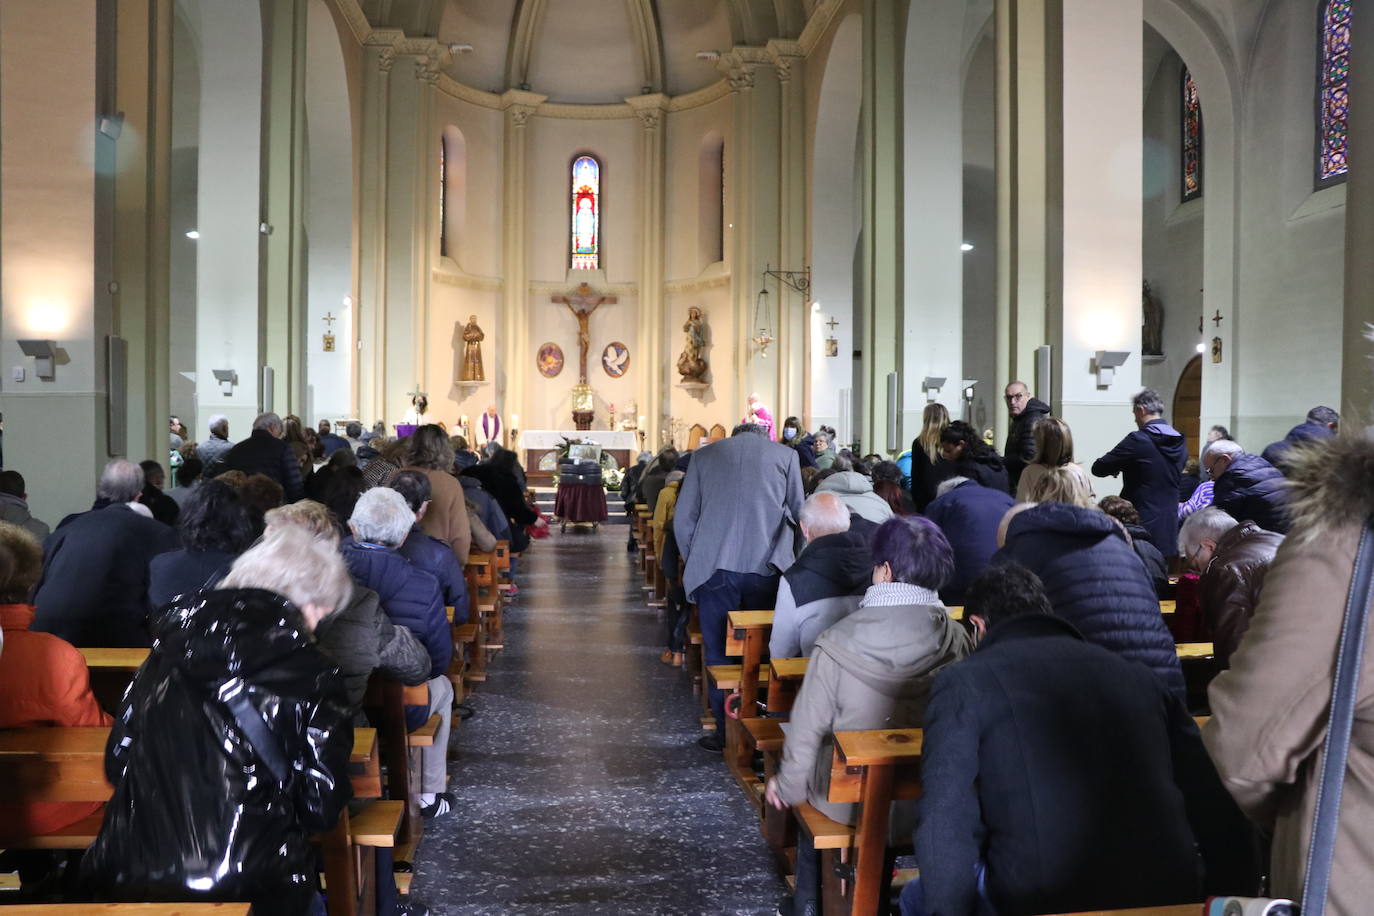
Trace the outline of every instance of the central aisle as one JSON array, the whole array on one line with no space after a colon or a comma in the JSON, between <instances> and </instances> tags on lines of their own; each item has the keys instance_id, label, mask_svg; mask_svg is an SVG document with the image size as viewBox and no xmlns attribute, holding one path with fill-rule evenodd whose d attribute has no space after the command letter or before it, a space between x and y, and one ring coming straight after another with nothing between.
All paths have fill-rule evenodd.
<instances>
[{"instance_id":1,"label":"central aisle","mask_svg":"<svg viewBox=\"0 0 1374 916\"><path fill-rule=\"evenodd\" d=\"M414 897L438 914L584 913L685 914L771 914L784 889L757 828L757 818L719 757L696 747L698 707L683 672L662 664L658 612L646 607L634 556L625 550L626 527L605 524L596 532L571 530L534 545L519 577L520 594L505 614L505 649L494 658L487 680L468 702L478 711L453 736L450 790L458 797L457 812L429 825L415 863Z\"/></svg>"}]
</instances>

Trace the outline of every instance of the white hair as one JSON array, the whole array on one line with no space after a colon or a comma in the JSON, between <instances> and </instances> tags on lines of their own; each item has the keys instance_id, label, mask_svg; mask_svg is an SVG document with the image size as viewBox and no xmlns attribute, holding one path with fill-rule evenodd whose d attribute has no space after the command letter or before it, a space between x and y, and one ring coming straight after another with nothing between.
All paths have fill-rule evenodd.
<instances>
[{"instance_id":1,"label":"white hair","mask_svg":"<svg viewBox=\"0 0 1374 916\"><path fill-rule=\"evenodd\" d=\"M963 483L971 479L964 476L954 476L939 483L937 487L936 498L941 497Z\"/></svg>"},{"instance_id":2,"label":"white hair","mask_svg":"<svg viewBox=\"0 0 1374 916\"><path fill-rule=\"evenodd\" d=\"M102 472L98 485L97 494L113 503L131 503L143 490L145 482L145 475L140 465L124 459L114 459L107 463Z\"/></svg>"},{"instance_id":3,"label":"white hair","mask_svg":"<svg viewBox=\"0 0 1374 916\"><path fill-rule=\"evenodd\" d=\"M1178 543L1180 554L1185 557L1189 557L1196 551L1202 540L1219 541L1224 534L1234 528L1239 523L1232 515L1215 506L1208 506L1186 518L1179 530Z\"/></svg>"},{"instance_id":4,"label":"white hair","mask_svg":"<svg viewBox=\"0 0 1374 916\"><path fill-rule=\"evenodd\" d=\"M1232 460L1244 454L1244 449L1238 442L1228 439L1220 439L1214 441L1207 446L1201 457L1205 457L1209 455L1218 455Z\"/></svg>"},{"instance_id":5,"label":"white hair","mask_svg":"<svg viewBox=\"0 0 1374 916\"><path fill-rule=\"evenodd\" d=\"M415 522L416 517L403 496L398 491L388 488L378 487L364 492L357 501L349 521L356 537L361 541L393 547L403 543Z\"/></svg>"},{"instance_id":6,"label":"white hair","mask_svg":"<svg viewBox=\"0 0 1374 916\"><path fill-rule=\"evenodd\" d=\"M352 581L336 547L327 540L315 537L302 527L290 525L273 528L256 544L235 560L229 572L216 587L220 589L239 588L261 588L284 596L300 609L314 603L330 612L347 603L352 594Z\"/></svg>"},{"instance_id":7,"label":"white hair","mask_svg":"<svg viewBox=\"0 0 1374 916\"><path fill-rule=\"evenodd\" d=\"M254 420L251 428L254 430L264 430L275 433L284 429L284 425L282 420L279 415L273 412L266 412L257 416Z\"/></svg>"},{"instance_id":8,"label":"white hair","mask_svg":"<svg viewBox=\"0 0 1374 916\"><path fill-rule=\"evenodd\" d=\"M850 530L850 515L847 508L835 493L826 491L814 493L804 501L799 513L799 522L804 525L811 540L825 535L844 532Z\"/></svg>"},{"instance_id":9,"label":"white hair","mask_svg":"<svg viewBox=\"0 0 1374 916\"><path fill-rule=\"evenodd\" d=\"M228 418L226 415L217 413L210 416L208 420L208 429L212 431L221 424L228 425Z\"/></svg>"}]
</instances>

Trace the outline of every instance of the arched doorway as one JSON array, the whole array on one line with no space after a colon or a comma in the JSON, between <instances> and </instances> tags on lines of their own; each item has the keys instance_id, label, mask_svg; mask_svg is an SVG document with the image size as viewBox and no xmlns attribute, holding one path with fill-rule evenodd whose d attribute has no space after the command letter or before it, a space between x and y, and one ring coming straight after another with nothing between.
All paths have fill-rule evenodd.
<instances>
[{"instance_id":1,"label":"arched doorway","mask_svg":"<svg viewBox=\"0 0 1374 916\"><path fill-rule=\"evenodd\" d=\"M1187 439L1189 457L1195 459L1199 457L1201 434L1200 430L1202 366L1202 355L1197 355L1188 362L1180 376L1174 394L1171 417L1174 425Z\"/></svg>"}]
</instances>

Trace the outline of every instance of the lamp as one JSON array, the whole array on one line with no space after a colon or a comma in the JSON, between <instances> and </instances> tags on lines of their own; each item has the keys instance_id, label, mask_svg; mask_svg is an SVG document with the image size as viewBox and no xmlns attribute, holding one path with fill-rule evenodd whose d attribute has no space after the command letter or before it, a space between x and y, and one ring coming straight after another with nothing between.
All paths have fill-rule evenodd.
<instances>
[{"instance_id":1,"label":"lamp","mask_svg":"<svg viewBox=\"0 0 1374 916\"><path fill-rule=\"evenodd\" d=\"M234 369L213 369L212 372L215 378L222 385L222 392L224 396L228 397L232 396L232 387L238 383L237 375Z\"/></svg>"},{"instance_id":2,"label":"lamp","mask_svg":"<svg viewBox=\"0 0 1374 916\"><path fill-rule=\"evenodd\" d=\"M759 347L760 357L765 359L768 347L774 339L769 328L764 324L768 317L768 291L765 287L761 289L756 298L755 323L758 328L758 333L751 339Z\"/></svg>"},{"instance_id":3,"label":"lamp","mask_svg":"<svg viewBox=\"0 0 1374 916\"><path fill-rule=\"evenodd\" d=\"M57 354L57 347L54 341L50 340L30 339L21 339L17 341L24 355L35 358L35 375L42 380L55 380L55 361Z\"/></svg>"},{"instance_id":4,"label":"lamp","mask_svg":"<svg viewBox=\"0 0 1374 916\"><path fill-rule=\"evenodd\" d=\"M934 401L947 380L946 377L925 377L922 382L922 388L925 392L929 401Z\"/></svg>"},{"instance_id":5,"label":"lamp","mask_svg":"<svg viewBox=\"0 0 1374 916\"><path fill-rule=\"evenodd\" d=\"M1115 369L1123 365L1131 355L1130 351L1112 351L1100 350L1095 353L1094 362L1098 388L1109 388L1113 381Z\"/></svg>"}]
</instances>

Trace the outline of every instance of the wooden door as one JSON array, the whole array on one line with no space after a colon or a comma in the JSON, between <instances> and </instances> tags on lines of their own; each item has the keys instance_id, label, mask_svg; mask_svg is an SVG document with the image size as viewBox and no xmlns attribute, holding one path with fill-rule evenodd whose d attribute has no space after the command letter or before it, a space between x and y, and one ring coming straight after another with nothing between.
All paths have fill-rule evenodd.
<instances>
[{"instance_id":1,"label":"wooden door","mask_svg":"<svg viewBox=\"0 0 1374 916\"><path fill-rule=\"evenodd\" d=\"M1181 374L1175 390L1171 418L1174 426L1186 436L1189 456L1194 459L1198 458L1202 439L1200 423L1202 362L1202 355L1196 355L1186 366Z\"/></svg>"}]
</instances>

